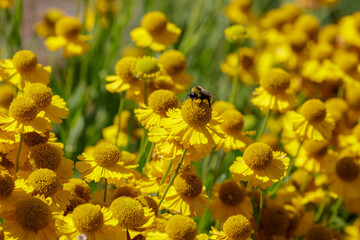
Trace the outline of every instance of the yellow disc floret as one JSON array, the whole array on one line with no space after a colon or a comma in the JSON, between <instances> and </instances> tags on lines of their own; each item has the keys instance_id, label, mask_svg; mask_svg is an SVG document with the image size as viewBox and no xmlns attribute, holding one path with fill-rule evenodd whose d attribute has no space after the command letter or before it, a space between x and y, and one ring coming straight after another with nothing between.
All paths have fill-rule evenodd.
<instances>
[{"instance_id":1,"label":"yellow disc floret","mask_svg":"<svg viewBox=\"0 0 360 240\"><path fill-rule=\"evenodd\" d=\"M234 109L230 109L223 112L222 117L224 121L224 122L220 124L221 129L226 133L232 135L230 134L235 134L241 132L243 128L244 124L244 117L238 110Z\"/></svg>"},{"instance_id":2,"label":"yellow disc floret","mask_svg":"<svg viewBox=\"0 0 360 240\"><path fill-rule=\"evenodd\" d=\"M265 169L271 162L273 158L273 155L272 150L270 146L264 143L253 143L246 148L243 155L244 162L252 169L254 170L258 170Z\"/></svg>"},{"instance_id":3,"label":"yellow disc floret","mask_svg":"<svg viewBox=\"0 0 360 240\"><path fill-rule=\"evenodd\" d=\"M20 97L15 98L10 105L9 109L9 113L11 117L18 121L30 121L35 119L37 115L37 108L35 103L32 99L22 96L18 96Z\"/></svg>"},{"instance_id":4,"label":"yellow disc floret","mask_svg":"<svg viewBox=\"0 0 360 240\"><path fill-rule=\"evenodd\" d=\"M154 11L150 12L145 15L144 16L141 21L141 27L145 29L152 35L156 35L160 34L164 31L166 30L166 25L167 27L168 20L165 14L161 12L157 11Z\"/></svg>"},{"instance_id":5,"label":"yellow disc floret","mask_svg":"<svg viewBox=\"0 0 360 240\"><path fill-rule=\"evenodd\" d=\"M240 214L229 217L226 221L223 226L223 230L225 233L229 240L246 240L251 237L251 231L252 231L250 222L247 218Z\"/></svg>"},{"instance_id":6,"label":"yellow disc floret","mask_svg":"<svg viewBox=\"0 0 360 240\"><path fill-rule=\"evenodd\" d=\"M194 240L197 234L197 227L196 222L192 219L191 218L180 215L174 215L168 222L165 228L165 233L169 236L170 240Z\"/></svg>"},{"instance_id":7,"label":"yellow disc floret","mask_svg":"<svg viewBox=\"0 0 360 240\"><path fill-rule=\"evenodd\" d=\"M111 167L117 164L120 159L121 159L122 155L120 150L113 144L106 142L102 142L104 143L99 144L95 147L93 155L94 155L94 159L97 164L102 167Z\"/></svg>"},{"instance_id":8,"label":"yellow disc floret","mask_svg":"<svg viewBox=\"0 0 360 240\"><path fill-rule=\"evenodd\" d=\"M158 60L152 57L148 56L143 56L145 57L139 58L133 63L132 68L132 72L134 76L143 79L153 79L158 76L160 75L162 68L160 64L159 66Z\"/></svg>"},{"instance_id":9,"label":"yellow disc floret","mask_svg":"<svg viewBox=\"0 0 360 240\"><path fill-rule=\"evenodd\" d=\"M341 159L336 163L336 165L335 170L337 175L341 180L346 181L352 181L356 179L359 175L360 168L358 163L356 159L351 157L345 157Z\"/></svg>"},{"instance_id":10,"label":"yellow disc floret","mask_svg":"<svg viewBox=\"0 0 360 240\"><path fill-rule=\"evenodd\" d=\"M34 83L27 87L24 92L24 96L29 98L33 100L39 110L42 110L49 106L52 100L52 90L44 84L40 83Z\"/></svg>"},{"instance_id":11,"label":"yellow disc floret","mask_svg":"<svg viewBox=\"0 0 360 240\"><path fill-rule=\"evenodd\" d=\"M228 180L226 181L220 185L219 193L219 197L221 201L227 205L231 206L235 206L242 202L245 199L246 195L245 189L241 185L234 181Z\"/></svg>"},{"instance_id":12,"label":"yellow disc floret","mask_svg":"<svg viewBox=\"0 0 360 240\"><path fill-rule=\"evenodd\" d=\"M167 74L171 75L175 75L184 71L186 67L187 63L186 59L184 55L184 54L179 51L175 50L171 50L163 52L159 59L159 63L162 65Z\"/></svg>"},{"instance_id":13,"label":"yellow disc floret","mask_svg":"<svg viewBox=\"0 0 360 240\"><path fill-rule=\"evenodd\" d=\"M90 203L86 203L88 204L83 204L76 207L73 212L73 221L76 228L79 232L93 232L99 229L103 226L104 220L103 214L101 211L101 207L98 205L94 205Z\"/></svg>"},{"instance_id":14,"label":"yellow disc floret","mask_svg":"<svg viewBox=\"0 0 360 240\"><path fill-rule=\"evenodd\" d=\"M317 99L312 99L308 100L302 105L300 110L301 114L305 117L305 119L311 123L319 123L323 121L325 119L326 115L326 109L324 104L321 100Z\"/></svg>"},{"instance_id":15,"label":"yellow disc floret","mask_svg":"<svg viewBox=\"0 0 360 240\"><path fill-rule=\"evenodd\" d=\"M114 212L113 213L113 215L119 222L120 226L127 228L130 228L135 227L140 225L142 220L144 216L144 211L143 207L140 202L132 198L128 197L119 197L112 202L110 206L110 211Z\"/></svg>"},{"instance_id":16,"label":"yellow disc floret","mask_svg":"<svg viewBox=\"0 0 360 240\"><path fill-rule=\"evenodd\" d=\"M138 196L140 197L136 197L135 199L140 202L143 207L145 207L149 208L153 210L155 214L155 217L158 213L158 209L159 210L157 202L152 198L148 196Z\"/></svg>"},{"instance_id":17,"label":"yellow disc floret","mask_svg":"<svg viewBox=\"0 0 360 240\"><path fill-rule=\"evenodd\" d=\"M90 196L91 190L87 183L83 180L81 179L77 179L73 178L63 185L63 189L70 192L72 196L74 196L79 197L83 199L87 202L90 200Z\"/></svg>"},{"instance_id":18,"label":"yellow disc floret","mask_svg":"<svg viewBox=\"0 0 360 240\"><path fill-rule=\"evenodd\" d=\"M121 187L117 187L115 195L114 199L115 198L121 197L125 196L127 197L136 198L139 194L139 190L134 187L130 186L119 186Z\"/></svg>"},{"instance_id":19,"label":"yellow disc floret","mask_svg":"<svg viewBox=\"0 0 360 240\"><path fill-rule=\"evenodd\" d=\"M72 39L77 37L81 32L82 26L81 22L77 19L73 17L67 16L61 18L56 22L55 26L55 30L56 34L65 38Z\"/></svg>"},{"instance_id":20,"label":"yellow disc floret","mask_svg":"<svg viewBox=\"0 0 360 240\"><path fill-rule=\"evenodd\" d=\"M260 80L260 84L265 90L271 94L279 94L284 92L289 88L290 84L291 76L285 71L279 68L273 68L269 70L264 74L263 75Z\"/></svg>"},{"instance_id":21,"label":"yellow disc floret","mask_svg":"<svg viewBox=\"0 0 360 240\"><path fill-rule=\"evenodd\" d=\"M166 113L168 109L172 109L177 107L179 102L175 94L175 93L172 92L168 90L163 89L159 89L151 93L149 97L149 105L152 110L156 113L164 117L166 117Z\"/></svg>"},{"instance_id":22,"label":"yellow disc floret","mask_svg":"<svg viewBox=\"0 0 360 240\"><path fill-rule=\"evenodd\" d=\"M181 115L183 119L185 122L193 127L201 127L206 125L211 119L212 115L212 111L207 101L203 101L201 104L199 99L194 100L188 99L183 105L181 109Z\"/></svg>"},{"instance_id":23,"label":"yellow disc floret","mask_svg":"<svg viewBox=\"0 0 360 240\"><path fill-rule=\"evenodd\" d=\"M306 234L306 239L309 240L325 240L332 239L332 234L330 230L324 226L319 224L315 224L310 227Z\"/></svg>"},{"instance_id":24,"label":"yellow disc floret","mask_svg":"<svg viewBox=\"0 0 360 240\"><path fill-rule=\"evenodd\" d=\"M48 142L50 136L50 132L48 130L44 135L38 134L40 133L32 132L27 132L23 134L23 141L26 145L31 146L31 147L39 144Z\"/></svg>"},{"instance_id":25,"label":"yellow disc floret","mask_svg":"<svg viewBox=\"0 0 360 240\"><path fill-rule=\"evenodd\" d=\"M45 195L45 197L50 197L54 195L59 189L60 191L60 183L56 173L51 170L43 168L44 169L38 169L31 173L28 178L28 184L33 187L34 187L34 194L36 195L38 194Z\"/></svg>"},{"instance_id":26,"label":"yellow disc floret","mask_svg":"<svg viewBox=\"0 0 360 240\"><path fill-rule=\"evenodd\" d=\"M174 181L174 186L177 193L182 197L191 199L196 197L199 196L202 191L202 182L200 178L196 173L190 172L184 172L176 177Z\"/></svg>"},{"instance_id":27,"label":"yellow disc floret","mask_svg":"<svg viewBox=\"0 0 360 240\"><path fill-rule=\"evenodd\" d=\"M30 162L37 168L47 168L54 171L57 170L60 165L62 160L62 156L60 155L60 151L54 146L44 143L46 144L40 144L33 147L30 153Z\"/></svg>"},{"instance_id":28,"label":"yellow disc floret","mask_svg":"<svg viewBox=\"0 0 360 240\"><path fill-rule=\"evenodd\" d=\"M5 198L9 196L13 192L15 185L14 181L10 174L6 171L1 171L0 174L0 198Z\"/></svg>"},{"instance_id":29,"label":"yellow disc floret","mask_svg":"<svg viewBox=\"0 0 360 240\"><path fill-rule=\"evenodd\" d=\"M48 225L51 218L51 212L49 206L40 199L34 197L30 197L23 200L18 203L16 209L16 219L17 221L23 229L34 231L38 231L44 228Z\"/></svg>"},{"instance_id":30,"label":"yellow disc floret","mask_svg":"<svg viewBox=\"0 0 360 240\"><path fill-rule=\"evenodd\" d=\"M128 57L124 57L117 62L115 68L116 75L118 75L123 81L128 83L133 81L136 80L136 79L132 73L131 69L132 69L133 64L136 62L136 58L134 57L126 56Z\"/></svg>"},{"instance_id":31,"label":"yellow disc floret","mask_svg":"<svg viewBox=\"0 0 360 240\"><path fill-rule=\"evenodd\" d=\"M38 62L36 55L31 51L29 50L20 50L13 56L12 61L14 66L19 73L24 74L29 73L35 70L37 66Z\"/></svg>"}]
</instances>

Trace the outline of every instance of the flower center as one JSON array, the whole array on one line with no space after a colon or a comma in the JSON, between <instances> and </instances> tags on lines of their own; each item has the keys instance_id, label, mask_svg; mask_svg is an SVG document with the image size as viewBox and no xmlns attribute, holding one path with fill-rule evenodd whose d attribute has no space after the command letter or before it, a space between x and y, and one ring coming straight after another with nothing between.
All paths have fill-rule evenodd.
<instances>
[{"instance_id":1,"label":"flower center","mask_svg":"<svg viewBox=\"0 0 360 240\"><path fill-rule=\"evenodd\" d=\"M195 100L188 99L183 105L181 109L181 115L184 121L191 126L196 128L197 127L202 127L204 126L211 120L212 116L212 111L207 101L205 100L200 103L201 99L193 99Z\"/></svg>"},{"instance_id":2,"label":"flower center","mask_svg":"<svg viewBox=\"0 0 360 240\"><path fill-rule=\"evenodd\" d=\"M245 69L252 68L250 67L254 66L254 61L255 53L253 49L252 48L244 47L239 50L240 56L240 62L241 66Z\"/></svg>"},{"instance_id":3,"label":"flower center","mask_svg":"<svg viewBox=\"0 0 360 240\"><path fill-rule=\"evenodd\" d=\"M14 98L15 94L15 88L14 88L9 85L1 85L0 88L0 107L7 109L9 109L9 107Z\"/></svg>"},{"instance_id":4,"label":"flower center","mask_svg":"<svg viewBox=\"0 0 360 240\"><path fill-rule=\"evenodd\" d=\"M341 180L350 182L351 181L355 180L358 177L360 168L359 169L359 165L355 159L351 157L345 157L341 159L336 163L336 165L335 170L337 175Z\"/></svg>"},{"instance_id":5,"label":"flower center","mask_svg":"<svg viewBox=\"0 0 360 240\"><path fill-rule=\"evenodd\" d=\"M90 200L90 196L91 190L87 183L83 180L82 179L78 179L72 178L69 182L64 184L63 187L64 190L68 191L73 195L79 197L83 199L87 202Z\"/></svg>"},{"instance_id":6,"label":"flower center","mask_svg":"<svg viewBox=\"0 0 360 240\"><path fill-rule=\"evenodd\" d=\"M225 34L227 39L232 43L240 44L244 42L245 40L249 38L249 34L250 35L248 30L245 26L238 24L229 27L225 29Z\"/></svg>"},{"instance_id":7,"label":"flower center","mask_svg":"<svg viewBox=\"0 0 360 240\"><path fill-rule=\"evenodd\" d=\"M290 45L294 51L298 52L304 49L305 48L308 41L308 36L303 31L297 30L299 31L294 31L289 37Z\"/></svg>"},{"instance_id":8,"label":"flower center","mask_svg":"<svg viewBox=\"0 0 360 240\"><path fill-rule=\"evenodd\" d=\"M128 197L119 197L112 202L109 209L113 212L114 216L119 222L119 224L123 227L130 228L134 227L139 226L144 215L144 211L143 207L140 203L140 202L132 198Z\"/></svg>"},{"instance_id":9,"label":"flower center","mask_svg":"<svg viewBox=\"0 0 360 240\"><path fill-rule=\"evenodd\" d=\"M260 84L265 90L271 94L279 94L283 93L289 88L290 84L291 77L290 74L279 68L274 68L269 70L262 76L260 80Z\"/></svg>"},{"instance_id":10,"label":"flower center","mask_svg":"<svg viewBox=\"0 0 360 240\"><path fill-rule=\"evenodd\" d=\"M176 177L174 181L174 186L177 193L182 197L187 198L191 198L189 199L195 198L201 194L202 190L202 182L200 178L195 174L197 173L189 172L184 172Z\"/></svg>"},{"instance_id":11,"label":"flower center","mask_svg":"<svg viewBox=\"0 0 360 240\"><path fill-rule=\"evenodd\" d=\"M156 216L158 213L158 205L156 201L152 198L148 196L138 196L140 197L136 197L135 199L140 202L143 207L147 207L153 210Z\"/></svg>"},{"instance_id":12,"label":"flower center","mask_svg":"<svg viewBox=\"0 0 360 240\"><path fill-rule=\"evenodd\" d=\"M51 170L44 168L42 169L38 169L33 172L29 175L28 180L29 185L30 185L34 187L34 195L41 194L41 195L45 195L45 197L50 197L54 195L59 189L60 191L60 185L59 180L56 173Z\"/></svg>"},{"instance_id":13,"label":"flower center","mask_svg":"<svg viewBox=\"0 0 360 240\"><path fill-rule=\"evenodd\" d=\"M155 11L154 11L146 14L142 19L141 23L141 27L142 27L148 31L151 35L157 35L161 33L166 30L167 23L168 21L166 15L161 12Z\"/></svg>"},{"instance_id":14,"label":"flower center","mask_svg":"<svg viewBox=\"0 0 360 240\"><path fill-rule=\"evenodd\" d=\"M61 18L63 15L63 11L62 11L58 9L50 9L46 14L43 19L46 23L53 27L54 27L55 24L57 20Z\"/></svg>"},{"instance_id":15,"label":"flower center","mask_svg":"<svg viewBox=\"0 0 360 240\"><path fill-rule=\"evenodd\" d=\"M13 167L15 165L5 156L8 154L3 154L5 153L0 152L0 166L4 167L5 169L9 169Z\"/></svg>"},{"instance_id":16,"label":"flower center","mask_svg":"<svg viewBox=\"0 0 360 240\"><path fill-rule=\"evenodd\" d=\"M115 68L116 75L118 75L123 81L128 83L133 81L136 80L136 79L132 73L131 69L132 69L133 64L136 62L136 58L134 57L127 56L119 60L116 65Z\"/></svg>"},{"instance_id":17,"label":"flower center","mask_svg":"<svg viewBox=\"0 0 360 240\"><path fill-rule=\"evenodd\" d=\"M221 184L219 191L219 197L223 203L227 204L225 205L235 206L242 202L246 196L246 193L244 188L239 184L237 182L228 180Z\"/></svg>"},{"instance_id":18,"label":"flower center","mask_svg":"<svg viewBox=\"0 0 360 240\"><path fill-rule=\"evenodd\" d=\"M70 203L70 204L66 206L66 211L64 212L64 216L68 214L68 213L72 213L74 209L78 206L86 203L84 199L76 196L72 196L68 199Z\"/></svg>"},{"instance_id":19,"label":"flower center","mask_svg":"<svg viewBox=\"0 0 360 240\"><path fill-rule=\"evenodd\" d=\"M31 99L24 96L20 96L16 98L15 98L10 105L9 109L9 113L11 117L18 121L30 121L35 119L37 115L37 108L35 102Z\"/></svg>"},{"instance_id":20,"label":"flower center","mask_svg":"<svg viewBox=\"0 0 360 240\"><path fill-rule=\"evenodd\" d=\"M306 235L306 239L309 240L325 240L332 239L332 235L330 230L326 228L326 227L319 224L315 224L310 227Z\"/></svg>"},{"instance_id":21,"label":"flower center","mask_svg":"<svg viewBox=\"0 0 360 240\"><path fill-rule=\"evenodd\" d=\"M290 218L288 215L288 213L285 208L280 205L274 204L269 204L264 210L263 214L260 221L261 221L261 226L263 227L266 234L271 236L276 235L280 235L284 234L290 223Z\"/></svg>"},{"instance_id":22,"label":"flower center","mask_svg":"<svg viewBox=\"0 0 360 240\"><path fill-rule=\"evenodd\" d=\"M261 170L267 168L267 167L271 162L273 158L273 155L272 150L270 146L264 143L253 143L246 148L243 155L243 159L244 161L251 169L256 170Z\"/></svg>"},{"instance_id":23,"label":"flower center","mask_svg":"<svg viewBox=\"0 0 360 240\"><path fill-rule=\"evenodd\" d=\"M140 78L153 79L159 75L161 70L161 67L156 59L152 57L148 56L143 56L145 57L139 58L134 62L134 63L132 67L132 72L134 76Z\"/></svg>"},{"instance_id":24,"label":"flower center","mask_svg":"<svg viewBox=\"0 0 360 240\"><path fill-rule=\"evenodd\" d=\"M27 132L23 134L23 139L24 143L28 146L35 146L39 144L45 143L49 140L50 134L50 133L48 130L46 133L45 131L45 136L43 136L35 132Z\"/></svg>"},{"instance_id":25,"label":"flower center","mask_svg":"<svg viewBox=\"0 0 360 240\"><path fill-rule=\"evenodd\" d=\"M26 90L25 89L24 96L29 98L33 100L39 110L42 110L49 106L52 100L52 93L51 88L47 87L45 84L39 83L33 83L35 84L31 84Z\"/></svg>"},{"instance_id":26,"label":"flower center","mask_svg":"<svg viewBox=\"0 0 360 240\"><path fill-rule=\"evenodd\" d=\"M304 147L307 152L312 156L316 157L320 157L324 156L327 152L329 141L327 140L319 141L309 140L305 140L304 143Z\"/></svg>"},{"instance_id":27,"label":"flower center","mask_svg":"<svg viewBox=\"0 0 360 240\"><path fill-rule=\"evenodd\" d=\"M166 234L168 235L171 240L194 240L197 234L197 227L196 222L192 219L191 218L180 215L175 215L170 219L166 225L165 230Z\"/></svg>"},{"instance_id":28,"label":"flower center","mask_svg":"<svg viewBox=\"0 0 360 240\"><path fill-rule=\"evenodd\" d=\"M82 26L81 22L77 19L73 17L65 16L67 17L63 17L58 20L55 25L55 30L56 34L65 38L72 39L76 38L81 32Z\"/></svg>"},{"instance_id":29,"label":"flower center","mask_svg":"<svg viewBox=\"0 0 360 240\"><path fill-rule=\"evenodd\" d=\"M159 59L159 63L162 64L163 67L167 74L172 75L172 76L182 72L185 70L187 63L186 59L184 55L184 54L179 51L175 50L171 50L163 52Z\"/></svg>"},{"instance_id":30,"label":"flower center","mask_svg":"<svg viewBox=\"0 0 360 240\"><path fill-rule=\"evenodd\" d=\"M112 167L116 165L121 158L122 156L121 151L113 144L105 142L100 144L95 147L94 152L94 159L97 164L102 167Z\"/></svg>"},{"instance_id":31,"label":"flower center","mask_svg":"<svg viewBox=\"0 0 360 240\"><path fill-rule=\"evenodd\" d=\"M150 94L148 102L151 109L156 113L162 116L162 117L166 117L166 113L168 109L176 108L178 105L178 100L175 94L175 93L172 92L168 90L162 89L158 90L157 90Z\"/></svg>"},{"instance_id":32,"label":"flower center","mask_svg":"<svg viewBox=\"0 0 360 240\"><path fill-rule=\"evenodd\" d=\"M139 191L135 188L130 186L121 186L116 189L115 197L113 198L117 199L116 198L125 196L128 197L135 198L139 195Z\"/></svg>"},{"instance_id":33,"label":"flower center","mask_svg":"<svg viewBox=\"0 0 360 240\"><path fill-rule=\"evenodd\" d=\"M320 26L318 19L314 16L309 14L305 14L296 19L295 27L297 30L301 30L305 32L309 37L311 39L315 38L319 29L319 24Z\"/></svg>"},{"instance_id":34,"label":"flower center","mask_svg":"<svg viewBox=\"0 0 360 240\"><path fill-rule=\"evenodd\" d=\"M34 231L36 232L46 227L51 219L51 213L50 209L46 203L39 199L34 197L30 197L23 200L18 203L16 209L16 219L23 229L28 230Z\"/></svg>"},{"instance_id":35,"label":"flower center","mask_svg":"<svg viewBox=\"0 0 360 240\"><path fill-rule=\"evenodd\" d=\"M223 230L226 235L229 239L230 240L246 240L250 238L251 234L251 224L249 220L247 218L240 214L229 217L226 221L223 226Z\"/></svg>"},{"instance_id":36,"label":"flower center","mask_svg":"<svg viewBox=\"0 0 360 240\"><path fill-rule=\"evenodd\" d=\"M16 69L20 74L24 74L29 73L35 70L37 66L38 62L36 55L31 51L29 50L20 50L13 56L12 60L13 64Z\"/></svg>"},{"instance_id":37,"label":"flower center","mask_svg":"<svg viewBox=\"0 0 360 240\"><path fill-rule=\"evenodd\" d=\"M0 199L8 197L13 192L15 185L15 183L13 179L10 174L6 171L1 171L0 174Z\"/></svg>"},{"instance_id":38,"label":"flower center","mask_svg":"<svg viewBox=\"0 0 360 240\"><path fill-rule=\"evenodd\" d=\"M311 123L313 124L322 122L325 119L326 115L326 109L324 104L321 100L317 99L309 99L311 100L307 100L301 107L300 111L301 113L305 118L307 120Z\"/></svg>"},{"instance_id":39,"label":"flower center","mask_svg":"<svg viewBox=\"0 0 360 240\"><path fill-rule=\"evenodd\" d=\"M239 133L243 128L244 124L244 118L242 114L238 111L235 109L230 109L223 112L222 117L224 120L224 122L220 124L221 129L226 133L230 135L233 134Z\"/></svg>"},{"instance_id":40,"label":"flower center","mask_svg":"<svg viewBox=\"0 0 360 240\"><path fill-rule=\"evenodd\" d=\"M43 143L45 144L40 144L35 146L31 149L30 156L30 162L37 168L46 168L54 171L57 170L61 163L62 157L60 154L61 150L60 152L56 147L49 144Z\"/></svg>"},{"instance_id":41,"label":"flower center","mask_svg":"<svg viewBox=\"0 0 360 240\"><path fill-rule=\"evenodd\" d=\"M74 209L73 213L73 221L76 228L79 232L93 232L99 229L103 226L104 222L104 219L103 214L101 211L101 207L98 205L94 205L90 203L86 203L78 206Z\"/></svg>"}]
</instances>

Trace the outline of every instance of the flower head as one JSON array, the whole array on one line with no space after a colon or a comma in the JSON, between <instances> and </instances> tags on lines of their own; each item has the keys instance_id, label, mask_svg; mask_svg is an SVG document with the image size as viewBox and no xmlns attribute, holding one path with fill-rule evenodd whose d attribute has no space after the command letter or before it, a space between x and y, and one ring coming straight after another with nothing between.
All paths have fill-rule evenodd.
<instances>
[{"instance_id":1,"label":"flower head","mask_svg":"<svg viewBox=\"0 0 360 240\"><path fill-rule=\"evenodd\" d=\"M175 215L170 219L166 225L165 230L166 233L171 240L194 240L197 234L197 227L195 221L191 218L180 215Z\"/></svg>"},{"instance_id":2,"label":"flower head","mask_svg":"<svg viewBox=\"0 0 360 240\"><path fill-rule=\"evenodd\" d=\"M225 29L225 35L229 42L236 44L241 44L247 40L250 36L248 29L243 25L241 25L237 24L239 25L234 25L229 27Z\"/></svg>"}]
</instances>

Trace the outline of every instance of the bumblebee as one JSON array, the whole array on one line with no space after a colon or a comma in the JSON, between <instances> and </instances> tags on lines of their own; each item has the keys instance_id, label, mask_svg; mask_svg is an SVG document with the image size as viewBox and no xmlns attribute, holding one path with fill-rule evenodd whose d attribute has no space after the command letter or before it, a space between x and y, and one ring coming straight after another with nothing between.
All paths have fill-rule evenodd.
<instances>
[{"instance_id":1,"label":"bumblebee","mask_svg":"<svg viewBox=\"0 0 360 240\"><path fill-rule=\"evenodd\" d=\"M211 100L214 96L209 92L206 90L201 86L196 86L191 89L190 93L186 95L186 96L183 100L184 102L189 96L191 100L197 99L201 99L200 105L205 98L208 102L210 107L211 107Z\"/></svg>"}]
</instances>

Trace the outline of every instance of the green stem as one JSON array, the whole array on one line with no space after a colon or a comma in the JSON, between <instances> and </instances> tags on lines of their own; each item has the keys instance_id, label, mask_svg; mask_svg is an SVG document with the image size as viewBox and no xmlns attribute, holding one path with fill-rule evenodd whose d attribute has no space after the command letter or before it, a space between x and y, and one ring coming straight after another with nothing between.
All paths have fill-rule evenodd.
<instances>
[{"instance_id":1,"label":"green stem","mask_svg":"<svg viewBox=\"0 0 360 240\"><path fill-rule=\"evenodd\" d=\"M209 164L211 160L213 157L214 152L214 148L213 148L210 154L207 155L203 162L202 170L201 175L202 181L204 182L207 175L208 169Z\"/></svg>"},{"instance_id":2,"label":"green stem","mask_svg":"<svg viewBox=\"0 0 360 240\"><path fill-rule=\"evenodd\" d=\"M119 135L121 126L121 114L123 110L124 102L123 97L123 93L120 94L120 99L118 113L118 120L117 131L115 141L115 145L118 146L117 142L118 142Z\"/></svg>"},{"instance_id":3,"label":"green stem","mask_svg":"<svg viewBox=\"0 0 360 240\"><path fill-rule=\"evenodd\" d=\"M73 84L74 79L75 65L74 67L75 63L73 56L68 59L68 71L66 83L66 100L69 101L70 96L71 96Z\"/></svg>"},{"instance_id":4,"label":"green stem","mask_svg":"<svg viewBox=\"0 0 360 240\"><path fill-rule=\"evenodd\" d=\"M236 102L236 98L237 94L238 86L239 65L240 61L239 47L236 48L237 63L236 61L235 71L235 75L234 75L232 91L230 99L230 103L232 103L235 107Z\"/></svg>"},{"instance_id":5,"label":"green stem","mask_svg":"<svg viewBox=\"0 0 360 240\"><path fill-rule=\"evenodd\" d=\"M269 110L269 111L265 117L263 121L260 129L257 133L255 140L255 142L258 141L258 140L265 130L265 129L267 125L267 123L270 117L272 110Z\"/></svg>"},{"instance_id":6,"label":"green stem","mask_svg":"<svg viewBox=\"0 0 360 240\"><path fill-rule=\"evenodd\" d=\"M301 195L303 192L304 194L305 189L310 177L311 173L310 172L308 173L307 174L302 184L301 185L300 190L299 190Z\"/></svg>"},{"instance_id":7,"label":"green stem","mask_svg":"<svg viewBox=\"0 0 360 240\"><path fill-rule=\"evenodd\" d=\"M162 178L159 186L160 186L164 183L169 172L172 166L172 160L170 160L168 166L164 175ZM156 194L157 197L159 194L159 190Z\"/></svg>"},{"instance_id":8,"label":"green stem","mask_svg":"<svg viewBox=\"0 0 360 240\"><path fill-rule=\"evenodd\" d=\"M167 193L175 178L178 172L183 161L186 154L187 149L184 149L184 151L182 155L178 165L172 177L165 190L165 191L162 196L158 206L160 207Z\"/></svg>"},{"instance_id":9,"label":"green stem","mask_svg":"<svg viewBox=\"0 0 360 240\"><path fill-rule=\"evenodd\" d=\"M343 203L344 202L344 198L338 198L333 208L333 210L330 218L329 219L328 223L333 223L338 213L339 209Z\"/></svg>"},{"instance_id":10,"label":"green stem","mask_svg":"<svg viewBox=\"0 0 360 240\"><path fill-rule=\"evenodd\" d=\"M328 201L328 197L327 195L325 196L324 197L320 206L315 216L314 221L315 223L319 222L323 214Z\"/></svg>"},{"instance_id":11,"label":"green stem","mask_svg":"<svg viewBox=\"0 0 360 240\"><path fill-rule=\"evenodd\" d=\"M222 166L226 158L227 152L224 152L220 161L220 163L218 167L214 178L213 183L216 182L216 181L220 174L222 169Z\"/></svg>"},{"instance_id":12,"label":"green stem","mask_svg":"<svg viewBox=\"0 0 360 240\"><path fill-rule=\"evenodd\" d=\"M18 149L16 159L16 172L18 172L19 168L19 159L22 146L23 138L23 133L20 133L20 140Z\"/></svg>"},{"instance_id":13,"label":"green stem","mask_svg":"<svg viewBox=\"0 0 360 240\"><path fill-rule=\"evenodd\" d=\"M258 228L259 228L260 221L263 209L264 201L264 190L262 189L261 188L260 197L259 210L257 215L256 216L256 222L254 232L252 239L255 240Z\"/></svg>"},{"instance_id":14,"label":"green stem","mask_svg":"<svg viewBox=\"0 0 360 240\"><path fill-rule=\"evenodd\" d=\"M106 178L103 179L105 179L104 188L104 194L103 201L106 202L107 193L108 183L108 182Z\"/></svg>"},{"instance_id":15,"label":"green stem","mask_svg":"<svg viewBox=\"0 0 360 240\"><path fill-rule=\"evenodd\" d=\"M343 99L344 95L344 83L341 81L339 86L338 89L337 93L338 97L339 98Z\"/></svg>"},{"instance_id":16,"label":"green stem","mask_svg":"<svg viewBox=\"0 0 360 240\"><path fill-rule=\"evenodd\" d=\"M151 147L148 153L145 164L149 162L151 158L155 144L156 143L152 143L151 146Z\"/></svg>"}]
</instances>

